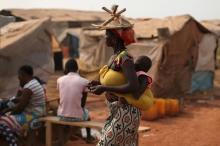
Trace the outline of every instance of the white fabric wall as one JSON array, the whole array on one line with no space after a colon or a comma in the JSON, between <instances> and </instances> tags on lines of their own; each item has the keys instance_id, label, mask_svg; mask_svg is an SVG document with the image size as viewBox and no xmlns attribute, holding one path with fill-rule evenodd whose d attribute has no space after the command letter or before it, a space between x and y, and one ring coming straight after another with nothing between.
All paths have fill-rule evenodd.
<instances>
[{"instance_id":1,"label":"white fabric wall","mask_svg":"<svg viewBox=\"0 0 220 146\"><path fill-rule=\"evenodd\" d=\"M215 50L217 44L216 43L216 37L214 35L210 34L205 34L202 39L199 45L199 51L197 63L195 71L214 71L215 69L214 50Z\"/></svg>"}]
</instances>

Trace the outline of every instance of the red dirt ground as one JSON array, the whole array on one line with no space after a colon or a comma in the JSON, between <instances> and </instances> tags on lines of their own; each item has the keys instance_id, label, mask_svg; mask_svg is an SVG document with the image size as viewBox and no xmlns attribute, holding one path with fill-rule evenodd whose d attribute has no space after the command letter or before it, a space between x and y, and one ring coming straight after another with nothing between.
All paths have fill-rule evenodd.
<instances>
[{"instance_id":1,"label":"red dirt ground","mask_svg":"<svg viewBox=\"0 0 220 146\"><path fill-rule=\"evenodd\" d=\"M155 146L219 146L220 144L220 100L211 100L213 101L208 101L204 103L187 103L183 113L180 114L176 117L168 117L154 121L150 122L142 121L141 125L149 126L151 127L151 131L140 134L140 146L146 146L144 145ZM92 119L97 120L103 120L106 116L106 112L107 110L103 102L96 102L94 103L90 103L89 108L91 112ZM78 140L69 142L68 142L67 146L93 146L96 144L87 144L82 140Z\"/></svg>"}]
</instances>

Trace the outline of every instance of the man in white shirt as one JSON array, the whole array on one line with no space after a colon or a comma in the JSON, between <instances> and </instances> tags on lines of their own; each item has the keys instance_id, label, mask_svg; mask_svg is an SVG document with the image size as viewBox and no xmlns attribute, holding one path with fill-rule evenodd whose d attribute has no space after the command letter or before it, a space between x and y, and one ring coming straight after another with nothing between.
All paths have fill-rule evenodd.
<instances>
[{"instance_id":1,"label":"man in white shirt","mask_svg":"<svg viewBox=\"0 0 220 146\"><path fill-rule=\"evenodd\" d=\"M86 79L82 77L77 73L78 69L78 67L77 62L73 59L69 59L65 65L65 72L64 70L65 75L57 79L57 87L59 91L60 101L57 114L60 118L60 120L67 121L73 121L71 122L78 121L86 121L90 120L88 112L88 110L84 108L86 101L87 95L86 91L85 91L88 85L89 81ZM92 142L90 141L94 139L91 135L90 128L87 128L87 142Z\"/></svg>"}]
</instances>

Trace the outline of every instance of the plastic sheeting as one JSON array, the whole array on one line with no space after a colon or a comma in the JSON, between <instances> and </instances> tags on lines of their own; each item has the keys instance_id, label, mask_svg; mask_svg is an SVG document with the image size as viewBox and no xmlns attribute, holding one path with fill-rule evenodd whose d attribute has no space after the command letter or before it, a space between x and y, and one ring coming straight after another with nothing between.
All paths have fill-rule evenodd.
<instances>
[{"instance_id":1,"label":"plastic sheeting","mask_svg":"<svg viewBox=\"0 0 220 146\"><path fill-rule=\"evenodd\" d=\"M34 68L34 72L36 76L37 76L47 82L48 76L54 72L54 64L52 54L51 45L51 41L49 31L50 22L47 18L42 20L38 20L28 21L22 22L12 23L0 29L4 32L0 35L0 94L0 98L2 98L14 95L17 91L19 84L17 77L17 72L20 66L25 65L25 64L30 65Z\"/></svg>"},{"instance_id":2,"label":"plastic sheeting","mask_svg":"<svg viewBox=\"0 0 220 146\"><path fill-rule=\"evenodd\" d=\"M4 16L0 15L0 28L10 23L15 21L15 17L11 16Z\"/></svg>"},{"instance_id":3,"label":"plastic sheeting","mask_svg":"<svg viewBox=\"0 0 220 146\"><path fill-rule=\"evenodd\" d=\"M214 73L211 71L200 71L193 73L192 78L190 93L192 93L196 91L203 91L213 88Z\"/></svg>"},{"instance_id":4,"label":"plastic sheeting","mask_svg":"<svg viewBox=\"0 0 220 146\"><path fill-rule=\"evenodd\" d=\"M215 53L214 53L217 46L217 43L216 38L213 34L209 33L211 34L205 34L202 39L199 45L199 50L197 64L195 70L198 71L214 71L215 69Z\"/></svg>"},{"instance_id":5,"label":"plastic sheeting","mask_svg":"<svg viewBox=\"0 0 220 146\"><path fill-rule=\"evenodd\" d=\"M106 46L105 41L104 32L95 30L94 31L90 31L84 30L86 31L82 31L80 35L80 50L79 48L80 54L80 58L76 61L78 61L80 73L87 78L91 80L97 79L99 78L99 74L98 73L100 68L106 64L113 53L113 49Z\"/></svg>"}]
</instances>

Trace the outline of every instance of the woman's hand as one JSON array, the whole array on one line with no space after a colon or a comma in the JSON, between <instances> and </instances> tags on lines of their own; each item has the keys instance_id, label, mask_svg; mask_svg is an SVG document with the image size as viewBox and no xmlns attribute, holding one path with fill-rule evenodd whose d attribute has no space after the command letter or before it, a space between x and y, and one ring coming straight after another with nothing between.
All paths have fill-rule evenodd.
<instances>
[{"instance_id":1,"label":"woman's hand","mask_svg":"<svg viewBox=\"0 0 220 146\"><path fill-rule=\"evenodd\" d=\"M101 84L99 81L95 80L92 80L94 81L89 82L88 86L89 90L92 86L102 85Z\"/></svg>"},{"instance_id":2,"label":"woman's hand","mask_svg":"<svg viewBox=\"0 0 220 146\"><path fill-rule=\"evenodd\" d=\"M91 93L93 88L94 91L95 86L101 85L101 83L99 81L95 80L92 81L88 83L90 84L87 85L87 89L88 88ZM94 92L94 94L95 94L95 93Z\"/></svg>"},{"instance_id":3,"label":"woman's hand","mask_svg":"<svg viewBox=\"0 0 220 146\"><path fill-rule=\"evenodd\" d=\"M100 85L95 85L97 86L90 86L89 88L91 92L97 95L99 95L103 93L104 91L105 93L105 89L104 86Z\"/></svg>"}]
</instances>

